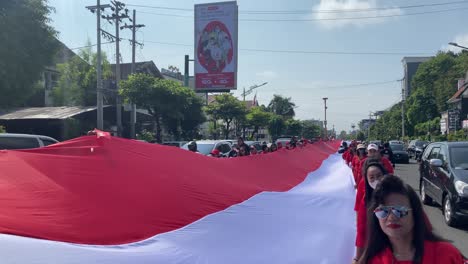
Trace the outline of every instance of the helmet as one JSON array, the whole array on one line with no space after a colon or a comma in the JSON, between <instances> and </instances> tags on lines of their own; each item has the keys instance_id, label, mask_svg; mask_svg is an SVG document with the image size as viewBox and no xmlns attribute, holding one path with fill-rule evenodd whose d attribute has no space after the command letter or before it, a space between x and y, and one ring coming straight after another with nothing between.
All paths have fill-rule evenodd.
<instances>
[{"instance_id":1,"label":"helmet","mask_svg":"<svg viewBox=\"0 0 468 264\"><path fill-rule=\"evenodd\" d=\"M188 149L193 152L197 152L197 143L194 141L192 141L188 143Z\"/></svg>"}]
</instances>

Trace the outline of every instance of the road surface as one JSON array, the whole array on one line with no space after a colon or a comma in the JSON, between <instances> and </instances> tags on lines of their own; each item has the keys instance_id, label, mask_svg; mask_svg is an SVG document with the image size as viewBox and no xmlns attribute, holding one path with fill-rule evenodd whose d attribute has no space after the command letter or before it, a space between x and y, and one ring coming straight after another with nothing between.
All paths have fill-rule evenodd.
<instances>
[{"instance_id":1,"label":"road surface","mask_svg":"<svg viewBox=\"0 0 468 264\"><path fill-rule=\"evenodd\" d=\"M468 258L468 223L461 227L457 228L453 228L446 225L444 221L443 216L441 209L437 206L426 206L425 204L424 208L434 228L436 233L440 235L444 238L452 241L455 246ZM396 167L395 174L401 177L405 181L409 184L419 193L419 175L418 166L416 162L412 160L410 164L397 164Z\"/></svg>"}]
</instances>

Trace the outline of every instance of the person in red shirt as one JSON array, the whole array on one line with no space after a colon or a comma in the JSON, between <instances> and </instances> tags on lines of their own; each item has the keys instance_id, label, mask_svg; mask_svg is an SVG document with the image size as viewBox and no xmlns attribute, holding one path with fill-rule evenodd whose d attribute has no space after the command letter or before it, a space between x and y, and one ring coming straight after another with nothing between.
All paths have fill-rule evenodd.
<instances>
[{"instance_id":1,"label":"person in red shirt","mask_svg":"<svg viewBox=\"0 0 468 264\"><path fill-rule=\"evenodd\" d=\"M366 166L366 162L368 162L368 160L373 159L378 160L383 165L385 169L388 174L392 174L394 173L394 169L390 161L384 157L381 156L378 146L374 144L369 144L368 148L368 154L367 158L363 159L359 165L357 169L358 174L357 179L357 190L355 203L355 207L354 208L356 212L360 201L364 195L365 189L365 182L362 176L363 174L363 170Z\"/></svg>"},{"instance_id":2,"label":"person in red shirt","mask_svg":"<svg viewBox=\"0 0 468 264\"><path fill-rule=\"evenodd\" d=\"M351 166L352 161L354 157L355 156L357 151L356 149L357 145L356 143L352 143L350 146L349 150L348 151L348 155L345 157L345 161L348 166Z\"/></svg>"},{"instance_id":3,"label":"person in red shirt","mask_svg":"<svg viewBox=\"0 0 468 264\"><path fill-rule=\"evenodd\" d=\"M408 264L412 263L429 264L463 264L465 260L459 250L450 243L433 233L429 226L420 200L416 192L407 184L397 177L384 177L383 179L374 191L372 200L369 208L369 212L374 212L374 215L369 215L367 229L369 233L365 251L357 263L362 264Z\"/></svg>"},{"instance_id":4,"label":"person in red shirt","mask_svg":"<svg viewBox=\"0 0 468 264\"><path fill-rule=\"evenodd\" d=\"M364 144L359 144L357 147L357 153L353 158L353 160L351 164L354 178L355 182L355 188L357 188L359 171L360 162L366 158L367 158L366 147Z\"/></svg>"},{"instance_id":5,"label":"person in red shirt","mask_svg":"<svg viewBox=\"0 0 468 264\"><path fill-rule=\"evenodd\" d=\"M386 171L383 165L377 160L370 160L364 171L365 192L363 196L359 198L357 209L357 232L355 246L356 244L356 255L355 259L359 259L361 256L364 250L366 239L367 208L370 204L372 196L373 191L381 180L386 175Z\"/></svg>"}]
</instances>

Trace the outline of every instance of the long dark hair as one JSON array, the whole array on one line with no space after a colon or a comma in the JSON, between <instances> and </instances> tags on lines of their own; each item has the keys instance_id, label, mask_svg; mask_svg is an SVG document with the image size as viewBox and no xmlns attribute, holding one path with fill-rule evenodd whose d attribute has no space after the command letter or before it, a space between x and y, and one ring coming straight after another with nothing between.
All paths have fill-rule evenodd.
<instances>
[{"instance_id":1,"label":"long dark hair","mask_svg":"<svg viewBox=\"0 0 468 264\"><path fill-rule=\"evenodd\" d=\"M370 185L367 176L367 172L370 167L377 167L382 172L382 176L387 174L387 172L385 168L382 163L380 163L378 159L369 159L366 163L365 170L363 174L364 175L365 183L365 204L367 209L370 206L372 198L372 193L373 195L374 190Z\"/></svg>"},{"instance_id":2,"label":"long dark hair","mask_svg":"<svg viewBox=\"0 0 468 264\"><path fill-rule=\"evenodd\" d=\"M443 239L437 236L431 231L430 224L426 218L422 205L418 196L412 187L404 183L400 178L395 176L396 177L385 177L377 187L374 192L372 200L367 213L368 220L367 231L368 236L366 248L359 262L362 264L368 263L371 259L382 251L391 246L390 242L387 236L381 228L378 219L373 212L379 205L384 204L385 199L391 194L400 194L408 197L411 207L414 221L413 234L413 245L415 249L414 262L420 263L424 254L424 241L444 241Z\"/></svg>"}]
</instances>

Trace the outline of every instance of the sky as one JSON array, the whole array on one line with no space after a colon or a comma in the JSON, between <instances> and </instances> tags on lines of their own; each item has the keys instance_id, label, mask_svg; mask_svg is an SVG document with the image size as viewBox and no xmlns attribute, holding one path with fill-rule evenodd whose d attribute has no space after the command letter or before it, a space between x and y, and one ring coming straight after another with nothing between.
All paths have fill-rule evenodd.
<instances>
[{"instance_id":1,"label":"sky","mask_svg":"<svg viewBox=\"0 0 468 264\"><path fill-rule=\"evenodd\" d=\"M440 50L460 51L446 44L452 42L468 46L468 1L453 0L239 0L239 29L238 90L233 93L240 98L242 88L268 82L268 84L257 89L257 98L260 104L268 104L274 94L290 97L296 105L296 118L303 120L312 119L324 119L323 97L328 97L327 119L330 128L349 131L352 125L369 116L369 112L384 110L401 100L401 84L397 81L403 77L403 66L401 61L404 56L433 56ZM136 61L153 60L159 69L173 65L182 70L184 65L184 55L188 54L193 58L194 28L193 11L174 10L169 8L193 9L194 4L207 3L209 1L171 0L123 0L129 10L137 9L137 23L146 25L137 34L137 40L145 45L137 49ZM96 0L49 0L49 4L55 8L51 23L59 32L59 39L70 48L84 47L87 42L96 43L96 17L84 7L96 4ZM131 48L128 41L122 41L121 46L122 62L131 62ZM110 62L115 62L115 44L105 44L102 49L110 58ZM103 21L102 29L114 33L115 27ZM124 38L131 38L131 31L125 30L120 34ZM286 51L282 52L254 52L247 49ZM141 5L164 8L135 7L131 5ZM246 98L253 100L254 93ZM111 1L101 0L102 5Z\"/></svg>"}]
</instances>

